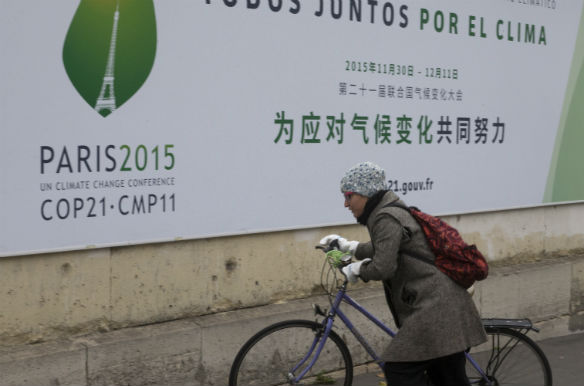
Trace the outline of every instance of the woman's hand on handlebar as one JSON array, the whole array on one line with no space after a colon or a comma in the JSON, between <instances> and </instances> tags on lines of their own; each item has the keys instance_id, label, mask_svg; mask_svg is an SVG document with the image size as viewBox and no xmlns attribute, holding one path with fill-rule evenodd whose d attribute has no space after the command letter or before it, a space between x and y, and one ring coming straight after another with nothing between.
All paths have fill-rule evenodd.
<instances>
[{"instance_id":1,"label":"woman's hand on handlebar","mask_svg":"<svg viewBox=\"0 0 584 386\"><path fill-rule=\"evenodd\" d=\"M353 284L357 282L359 278L360 271L362 264L370 262L371 260L370 258L366 258L362 260L354 263L352 263L347 265L342 268L342 271L345 275L350 283L354 283Z\"/></svg>"},{"instance_id":2,"label":"woman's hand on handlebar","mask_svg":"<svg viewBox=\"0 0 584 386\"><path fill-rule=\"evenodd\" d=\"M349 253L352 255L354 255L359 243L358 241L349 241L344 238L340 236L335 234L331 234L326 236L320 240L320 244L327 246L331 249L337 249L343 252Z\"/></svg>"}]
</instances>

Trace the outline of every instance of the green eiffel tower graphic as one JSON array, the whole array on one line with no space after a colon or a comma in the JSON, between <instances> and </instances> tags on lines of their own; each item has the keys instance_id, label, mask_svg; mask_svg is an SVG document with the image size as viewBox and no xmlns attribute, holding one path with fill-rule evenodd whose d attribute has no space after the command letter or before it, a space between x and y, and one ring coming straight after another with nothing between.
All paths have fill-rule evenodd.
<instances>
[{"instance_id":1,"label":"green eiffel tower graphic","mask_svg":"<svg viewBox=\"0 0 584 386\"><path fill-rule=\"evenodd\" d=\"M119 2L116 6L116 10L114 14L114 20L112 33L110 43L109 53L106 68L100 93L97 99L94 109L104 117L115 111L116 107L114 80L114 66L119 14Z\"/></svg>"},{"instance_id":2,"label":"green eiffel tower graphic","mask_svg":"<svg viewBox=\"0 0 584 386\"><path fill-rule=\"evenodd\" d=\"M107 117L117 110L141 88L151 72L155 58L157 42L156 23L153 0L81 0L69 27L63 47L63 61L66 73L76 90L91 108L102 116Z\"/></svg>"}]
</instances>

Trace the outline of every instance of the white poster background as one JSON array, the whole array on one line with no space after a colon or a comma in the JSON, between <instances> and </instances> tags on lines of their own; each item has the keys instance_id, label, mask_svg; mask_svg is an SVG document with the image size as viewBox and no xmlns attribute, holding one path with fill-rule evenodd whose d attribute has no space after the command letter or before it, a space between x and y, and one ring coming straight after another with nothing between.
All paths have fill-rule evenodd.
<instances>
[{"instance_id":1,"label":"white poster background","mask_svg":"<svg viewBox=\"0 0 584 386\"><path fill-rule=\"evenodd\" d=\"M148 79L135 95L106 119L99 115L81 98L68 78L62 60L63 43L78 1L30 2L6 0L0 18L2 91L0 107L1 219L0 255L9 255L299 228L354 222L344 207L338 184L345 170L360 161L371 160L386 169L388 180L404 183L432 181L431 190L397 192L410 204L436 214L536 205L542 202L582 8L582 1L555 1L556 9L508 1L393 1L396 17L391 28L382 24L378 7L374 24L363 0L363 22L349 21L347 0L341 20L313 15L319 2L303 0L297 15L287 12L293 3L285 1L281 12L271 12L265 0L256 11L248 9L244 0L229 8L220 0L155 1L158 40L154 65ZM94 150L109 145L152 148L172 144L176 167L169 171L53 172L40 173L40 147L45 146L72 151L82 144ZM492 131L486 144L462 144L437 142L437 121L448 116L455 134L456 117L499 119L506 125L504 143L491 143ZM373 91L360 95L341 95L340 83L376 88L381 85L462 90L462 101L442 101L381 97ZM56 182L156 178L174 177L174 185L56 191ZM346 70L347 60L413 66L416 72L412 78ZM534 24L537 41L540 26L545 26L546 45L506 41L508 20L515 30L517 23ZM150 213L120 214L120 197L147 197L154 194L158 200ZM319 143L301 143L302 115L321 115ZM391 115L391 144L375 144L374 123L376 115ZM327 141L326 115L345 116L344 142ZM273 122L281 111L294 121L293 143L275 142L280 128ZM447 23L450 11L458 17L457 33L436 32L431 22L437 9L443 12ZM55 206L60 199L71 203L78 197L86 203L76 216L58 219ZM424 114L432 120L433 144L418 144L417 120ZM412 116L411 144L398 144L397 116ZM425 77L427 67L458 70L458 80ZM350 124L354 114L367 116L368 145ZM88 196L105 203L96 217L88 217ZM469 15L474 16L478 36L482 17L486 37L469 37ZM161 211L161 196L174 197L174 210ZM431 21L420 30L420 7L429 9ZM408 27L400 28L399 6L407 5ZM503 40L496 39L497 20L503 20ZM54 218L43 221L40 205L51 199L44 209ZM53 183L52 191L42 191L41 183Z\"/></svg>"}]
</instances>

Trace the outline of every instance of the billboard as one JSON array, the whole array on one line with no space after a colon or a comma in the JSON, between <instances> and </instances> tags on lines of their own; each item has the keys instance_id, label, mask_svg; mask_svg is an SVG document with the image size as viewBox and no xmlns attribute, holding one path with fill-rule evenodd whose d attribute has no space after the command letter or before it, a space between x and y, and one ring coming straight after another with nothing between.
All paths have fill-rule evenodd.
<instances>
[{"instance_id":1,"label":"billboard","mask_svg":"<svg viewBox=\"0 0 584 386\"><path fill-rule=\"evenodd\" d=\"M0 111L1 159L0 213L2 220L0 256L217 236L351 223L355 221L343 206L338 183L346 169L361 161L372 161L385 168L389 186L408 203L433 213L460 213L584 199L582 156L584 110L583 1L497 1L283 0L128 0L34 1L4 0L0 26L2 80Z\"/></svg>"}]
</instances>

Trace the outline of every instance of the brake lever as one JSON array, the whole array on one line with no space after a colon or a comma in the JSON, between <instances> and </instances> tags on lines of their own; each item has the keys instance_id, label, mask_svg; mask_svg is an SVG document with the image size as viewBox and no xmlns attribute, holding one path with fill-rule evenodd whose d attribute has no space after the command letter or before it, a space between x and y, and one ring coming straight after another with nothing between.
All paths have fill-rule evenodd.
<instances>
[{"instance_id":1,"label":"brake lever","mask_svg":"<svg viewBox=\"0 0 584 386\"><path fill-rule=\"evenodd\" d=\"M315 249L319 249L326 253L331 251L334 250L340 250L339 246L338 239L334 239L328 246L320 245L315 246Z\"/></svg>"},{"instance_id":2,"label":"brake lever","mask_svg":"<svg viewBox=\"0 0 584 386\"><path fill-rule=\"evenodd\" d=\"M339 250L340 249L340 245L339 244L338 239L335 239L329 244L330 250L335 249Z\"/></svg>"}]
</instances>

